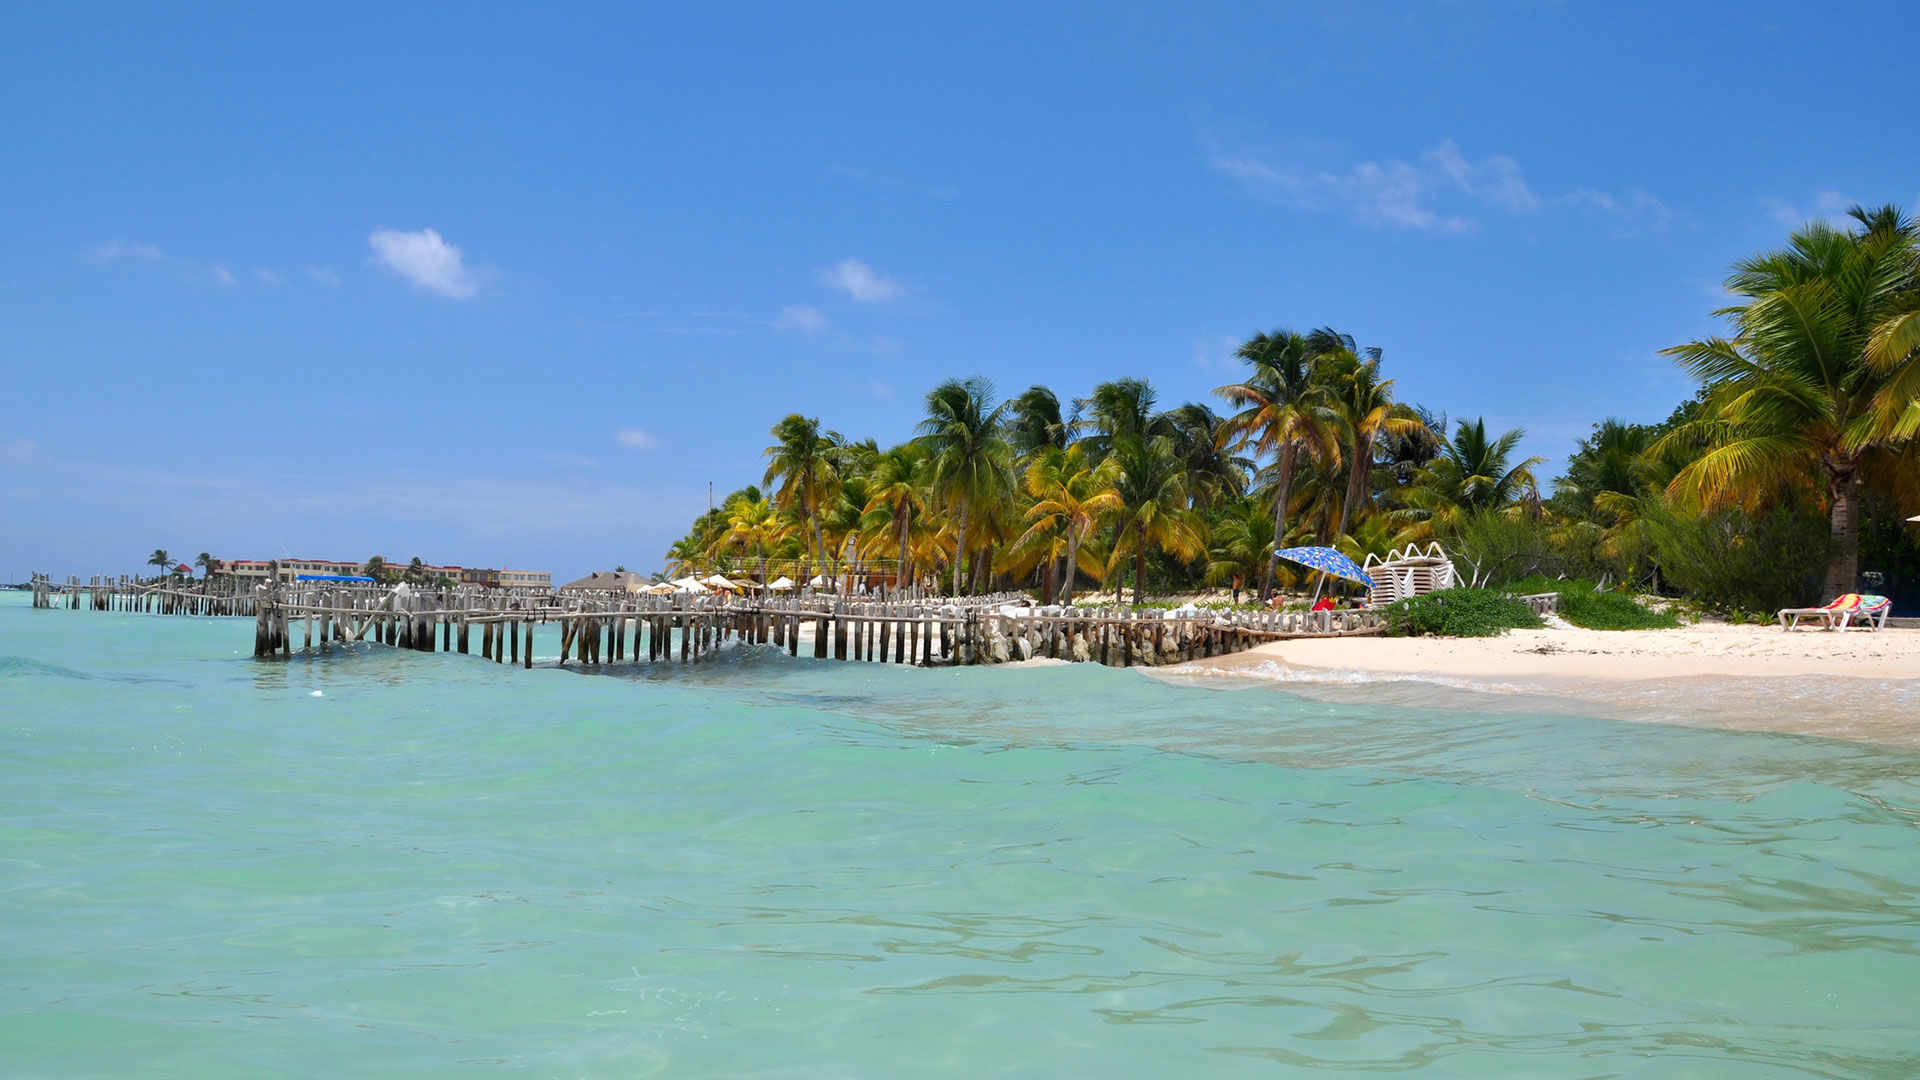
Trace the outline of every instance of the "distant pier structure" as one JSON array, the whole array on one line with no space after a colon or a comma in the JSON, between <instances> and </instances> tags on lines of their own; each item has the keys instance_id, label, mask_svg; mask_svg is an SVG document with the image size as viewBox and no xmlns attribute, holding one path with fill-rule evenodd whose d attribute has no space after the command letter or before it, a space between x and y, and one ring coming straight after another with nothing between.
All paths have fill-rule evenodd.
<instances>
[{"instance_id":1,"label":"distant pier structure","mask_svg":"<svg viewBox=\"0 0 1920 1080\"><path fill-rule=\"evenodd\" d=\"M729 645L754 644L821 659L928 666L990 664L1043 658L1121 666L1156 666L1236 653L1269 640L1378 634L1385 628L1381 613L1371 610L1263 611L1033 605L1023 593L938 599L913 592L867 598L808 592L787 596L645 594L517 589L277 581L234 589L199 582L139 583L129 580L56 583L35 577L34 607L254 618L256 658L277 658L312 650L365 641L411 650L473 653L497 663L533 667L537 632L545 649L558 637L558 664L588 667L702 662Z\"/></svg>"}]
</instances>

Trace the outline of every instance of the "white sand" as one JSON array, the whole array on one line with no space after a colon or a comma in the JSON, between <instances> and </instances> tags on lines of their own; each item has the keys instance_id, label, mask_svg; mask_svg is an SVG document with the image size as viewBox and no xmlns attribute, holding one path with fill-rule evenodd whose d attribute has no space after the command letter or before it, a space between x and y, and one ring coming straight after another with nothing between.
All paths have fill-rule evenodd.
<instances>
[{"instance_id":1,"label":"white sand","mask_svg":"<svg viewBox=\"0 0 1920 1080\"><path fill-rule=\"evenodd\" d=\"M1234 655L1154 670L1169 677L1226 677L1282 685L1291 691L1336 701L1509 711L1545 709L1620 719L1794 734L1920 747L1920 629L1839 632L1703 623L1672 630L1605 632L1562 626L1475 639L1365 637L1274 642Z\"/></svg>"},{"instance_id":2,"label":"white sand","mask_svg":"<svg viewBox=\"0 0 1920 1080\"><path fill-rule=\"evenodd\" d=\"M1822 674L1879 679L1920 678L1920 631L1903 629L1834 631L1812 630L1783 631L1776 626L1742 626L1705 622L1672 630L1596 631L1565 626L1538 630L1515 630L1495 638L1357 638L1279 641L1207 663L1220 668L1277 660L1292 668L1304 667L1387 674L1420 674L1479 679L1646 679L1697 676L1800 676Z\"/></svg>"}]
</instances>

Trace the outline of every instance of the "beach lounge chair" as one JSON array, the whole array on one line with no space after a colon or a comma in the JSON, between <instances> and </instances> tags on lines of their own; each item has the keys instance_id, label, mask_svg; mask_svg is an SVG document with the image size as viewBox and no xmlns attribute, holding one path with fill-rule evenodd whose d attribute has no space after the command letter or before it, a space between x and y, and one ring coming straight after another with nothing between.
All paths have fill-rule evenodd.
<instances>
[{"instance_id":1,"label":"beach lounge chair","mask_svg":"<svg viewBox=\"0 0 1920 1080\"><path fill-rule=\"evenodd\" d=\"M1822 629L1845 630L1851 625L1862 625L1871 630L1884 629L1891 607L1891 601L1886 597L1868 594L1844 594L1825 606L1812 608L1780 609L1778 616L1783 631L1797 629L1802 619L1819 621Z\"/></svg>"}]
</instances>

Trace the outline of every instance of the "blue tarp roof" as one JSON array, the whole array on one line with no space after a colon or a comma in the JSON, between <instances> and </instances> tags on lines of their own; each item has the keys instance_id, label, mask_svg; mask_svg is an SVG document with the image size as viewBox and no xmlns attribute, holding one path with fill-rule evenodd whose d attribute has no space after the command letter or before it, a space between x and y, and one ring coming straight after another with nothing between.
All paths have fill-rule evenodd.
<instances>
[{"instance_id":1,"label":"blue tarp roof","mask_svg":"<svg viewBox=\"0 0 1920 1080\"><path fill-rule=\"evenodd\" d=\"M302 574L295 577L295 581L329 581L352 582L372 582L376 579L369 576L330 575L308 574Z\"/></svg>"}]
</instances>

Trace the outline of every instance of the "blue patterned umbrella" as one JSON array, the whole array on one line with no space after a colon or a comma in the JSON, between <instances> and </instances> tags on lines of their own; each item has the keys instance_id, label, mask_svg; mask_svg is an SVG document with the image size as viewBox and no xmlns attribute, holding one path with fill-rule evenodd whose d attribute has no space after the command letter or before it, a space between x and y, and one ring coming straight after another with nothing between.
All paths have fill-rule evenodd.
<instances>
[{"instance_id":1,"label":"blue patterned umbrella","mask_svg":"<svg viewBox=\"0 0 1920 1080\"><path fill-rule=\"evenodd\" d=\"M1352 559L1332 548L1321 545L1279 549L1273 553L1278 557L1338 577L1365 585L1370 589L1374 587L1374 581Z\"/></svg>"}]
</instances>

